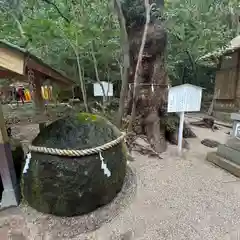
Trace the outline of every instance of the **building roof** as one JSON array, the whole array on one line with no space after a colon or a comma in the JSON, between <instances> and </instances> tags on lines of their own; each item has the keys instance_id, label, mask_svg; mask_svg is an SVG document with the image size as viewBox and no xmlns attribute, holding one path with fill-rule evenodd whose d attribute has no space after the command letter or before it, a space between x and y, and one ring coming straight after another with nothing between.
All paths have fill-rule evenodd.
<instances>
[{"instance_id":1,"label":"building roof","mask_svg":"<svg viewBox=\"0 0 240 240\"><path fill-rule=\"evenodd\" d=\"M214 60L218 59L223 56L234 52L240 49L240 35L231 40L229 44L224 47L221 48L216 50L216 51L209 53L201 57L199 60Z\"/></svg>"},{"instance_id":2,"label":"building roof","mask_svg":"<svg viewBox=\"0 0 240 240\"><path fill-rule=\"evenodd\" d=\"M0 38L0 48L6 48L16 52L24 54L24 63L25 67L31 66L30 67L31 69L33 65L38 67L37 68L36 70L43 73L45 76L51 79L57 83L67 84L68 85L72 85L76 83L71 79L66 76L61 72L53 68L42 60L31 53L26 49L20 47L16 45L10 43L4 40L1 40Z\"/></svg>"},{"instance_id":3,"label":"building roof","mask_svg":"<svg viewBox=\"0 0 240 240\"><path fill-rule=\"evenodd\" d=\"M168 89L171 90L178 89L188 87L197 89L201 90L202 89L206 89L199 86L187 83L183 84L182 84L174 86Z\"/></svg>"},{"instance_id":4,"label":"building roof","mask_svg":"<svg viewBox=\"0 0 240 240\"><path fill-rule=\"evenodd\" d=\"M236 37L230 42L230 47L235 50L238 49L240 49L240 35Z\"/></svg>"}]
</instances>

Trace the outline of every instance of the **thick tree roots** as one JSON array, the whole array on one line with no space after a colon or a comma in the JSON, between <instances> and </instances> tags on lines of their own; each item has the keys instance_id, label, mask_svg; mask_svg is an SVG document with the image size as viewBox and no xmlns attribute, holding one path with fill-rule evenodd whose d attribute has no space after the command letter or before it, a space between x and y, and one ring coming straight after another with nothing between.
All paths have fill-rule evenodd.
<instances>
[{"instance_id":1,"label":"thick tree roots","mask_svg":"<svg viewBox=\"0 0 240 240\"><path fill-rule=\"evenodd\" d=\"M144 120L138 119L135 122L134 130L135 132L131 134L128 134L127 139L128 148L131 150L133 148L137 148L139 152L139 144L135 144L137 138L143 138L148 140L149 144L153 149L152 155L166 151L167 147L167 142L174 145L178 145L179 116L176 114L169 114L164 116L163 116L157 121L151 116L143 121ZM196 134L191 130L190 126L186 123L184 123L183 138L183 142L182 144L183 148L189 149L189 145L186 139L189 138L195 138ZM140 153L149 155L149 146L148 150L144 149L141 149ZM159 135L161 142L155 141ZM127 119L126 122L127 124Z\"/></svg>"},{"instance_id":2,"label":"thick tree roots","mask_svg":"<svg viewBox=\"0 0 240 240\"><path fill-rule=\"evenodd\" d=\"M205 139L201 141L202 144L210 148L214 148L218 147L218 146L220 143L214 140L209 139Z\"/></svg>"},{"instance_id":3,"label":"thick tree roots","mask_svg":"<svg viewBox=\"0 0 240 240\"><path fill-rule=\"evenodd\" d=\"M161 119L161 124L165 126L165 137L168 142L172 144L177 145L178 143L178 137L179 121L179 117L177 114L173 113L171 114L169 114L165 117ZM189 148L189 145L187 141L185 140L188 138L195 138L196 136L196 135L192 130L189 125L185 122L184 121L183 136L183 147L185 148Z\"/></svg>"},{"instance_id":4,"label":"thick tree roots","mask_svg":"<svg viewBox=\"0 0 240 240\"><path fill-rule=\"evenodd\" d=\"M218 127L213 124L215 123L213 118L203 118L202 120L194 122L191 122L191 125L199 127L208 128L212 129L214 132L214 130L218 130Z\"/></svg>"}]
</instances>

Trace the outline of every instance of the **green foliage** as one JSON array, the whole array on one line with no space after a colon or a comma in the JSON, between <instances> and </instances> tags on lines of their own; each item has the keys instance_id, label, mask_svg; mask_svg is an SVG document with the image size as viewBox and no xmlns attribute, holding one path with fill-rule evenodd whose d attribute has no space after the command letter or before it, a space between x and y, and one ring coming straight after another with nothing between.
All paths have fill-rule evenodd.
<instances>
[{"instance_id":1,"label":"green foliage","mask_svg":"<svg viewBox=\"0 0 240 240\"><path fill-rule=\"evenodd\" d=\"M204 82L209 83L213 77L214 69L209 68L209 69L199 66L202 63L198 61L200 57L221 47L229 43L229 41L237 35L239 11L240 6L237 0L230 1L226 0L221 1L215 0L169 0L165 2L165 14L166 24L168 31L168 71L174 84L186 82L200 84L200 77Z\"/></svg>"},{"instance_id":2,"label":"green foliage","mask_svg":"<svg viewBox=\"0 0 240 240\"><path fill-rule=\"evenodd\" d=\"M76 55L78 56L84 82L88 84L96 80L96 76L93 62L92 53L96 56L99 79L115 81L119 86L120 78L119 70L120 56L119 26L108 0L83 0L77 1L57 0L15 0L7 1L0 1L0 38L5 39L26 48L31 52L56 68L64 71L72 78L79 79L79 74ZM213 86L215 68L201 66L200 57L226 44L239 33L239 25L238 20L240 13L239 0L164 0L164 20L168 31L168 42L167 65L170 78L173 84L178 84L186 82L200 85L209 88ZM145 24L145 17L144 0L123 0L122 4L128 27ZM159 16L159 9L162 5L163 1L158 0L156 5L152 12L152 17Z\"/></svg>"},{"instance_id":3,"label":"green foliage","mask_svg":"<svg viewBox=\"0 0 240 240\"><path fill-rule=\"evenodd\" d=\"M78 2L62 0L57 1L51 0L27 0L20 3L17 20L13 17L9 10L9 3L0 13L0 23L2 27L0 31L0 38L25 47L31 52L43 59L57 69L64 70L72 78L78 79L76 51L79 57L81 66L85 76L95 81L95 75L91 53L92 48L96 56L98 62L100 79L104 80L108 78L115 79L120 79L118 66L116 74L116 66L119 60L119 28L115 18L107 0L96 0L92 1L86 0L82 0ZM19 30L18 25L20 26L21 30Z\"/></svg>"}]
</instances>

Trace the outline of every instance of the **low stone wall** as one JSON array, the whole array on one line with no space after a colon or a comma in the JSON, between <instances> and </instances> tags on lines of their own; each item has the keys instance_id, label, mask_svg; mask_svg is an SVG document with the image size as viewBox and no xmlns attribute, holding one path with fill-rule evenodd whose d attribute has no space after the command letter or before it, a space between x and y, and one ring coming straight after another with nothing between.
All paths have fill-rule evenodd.
<instances>
[{"instance_id":1,"label":"low stone wall","mask_svg":"<svg viewBox=\"0 0 240 240\"><path fill-rule=\"evenodd\" d=\"M213 117L214 117L219 120L224 122L228 122L228 123L232 122L231 117L231 112L226 112L214 111L213 113Z\"/></svg>"}]
</instances>

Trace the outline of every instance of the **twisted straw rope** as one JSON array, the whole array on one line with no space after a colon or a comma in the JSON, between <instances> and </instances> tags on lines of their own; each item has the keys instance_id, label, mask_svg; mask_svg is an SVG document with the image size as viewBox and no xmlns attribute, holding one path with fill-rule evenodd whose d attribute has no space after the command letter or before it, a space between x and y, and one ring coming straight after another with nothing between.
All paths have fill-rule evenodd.
<instances>
[{"instance_id":1,"label":"twisted straw rope","mask_svg":"<svg viewBox=\"0 0 240 240\"><path fill-rule=\"evenodd\" d=\"M35 152L50 154L50 155L67 156L73 157L74 156L83 156L95 154L110 148L116 145L122 141L125 137L126 135L127 134L122 132L122 135L120 136L116 139L97 147L93 148L79 150L63 149L51 148L35 146L31 145L29 146L29 150Z\"/></svg>"}]
</instances>

